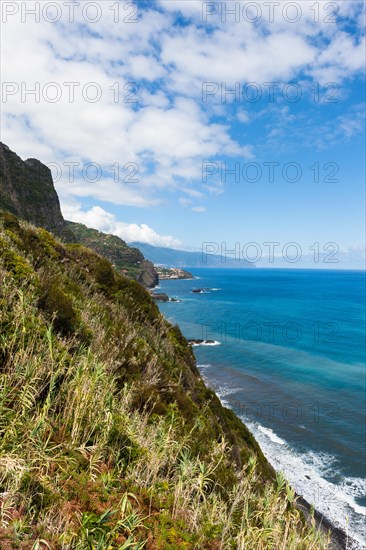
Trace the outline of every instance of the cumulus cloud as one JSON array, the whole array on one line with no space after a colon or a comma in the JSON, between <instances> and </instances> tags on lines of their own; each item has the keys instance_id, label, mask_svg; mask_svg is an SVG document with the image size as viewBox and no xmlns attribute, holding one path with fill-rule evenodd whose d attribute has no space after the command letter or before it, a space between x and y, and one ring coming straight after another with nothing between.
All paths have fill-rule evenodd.
<instances>
[{"instance_id":1,"label":"cumulus cloud","mask_svg":"<svg viewBox=\"0 0 366 550\"><path fill-rule=\"evenodd\" d=\"M138 165L139 177L134 189L126 189L124 179L117 181L112 194L108 191L111 187L105 178L107 189L103 194L100 186L90 185L90 195L112 201L116 198L127 197L125 204L145 205L144 197L150 201L150 190L173 190L183 178L187 184L200 178L201 160L222 151L230 155L245 154L247 148L231 138L230 127L212 121L196 103L180 94L172 98L164 83L158 84L172 68L163 63L160 54L160 44L163 34L172 32L172 18L167 14L163 15L156 10L143 10L137 24L113 24L113 7L116 3L102 2L103 16L96 24L86 24L76 8L74 23L52 25L41 18L37 23L31 15L22 24L20 11L16 16L10 16L3 28L4 37L2 54L4 87L2 117L3 139L23 157L37 156L45 162L63 162L71 159L81 163L94 162L100 164L105 172L117 162L122 166L132 162ZM85 196L85 185L69 185L64 178L58 185L62 195L71 193L76 196ZM38 3L28 1L26 9L30 9Z\"/></svg>"},{"instance_id":2,"label":"cumulus cloud","mask_svg":"<svg viewBox=\"0 0 366 550\"><path fill-rule=\"evenodd\" d=\"M333 38L327 47L319 53L313 66L310 71L315 80L319 81L320 85L329 82L340 82L345 78L349 78L358 73L364 70L366 45L365 36L358 39L341 30Z\"/></svg>"},{"instance_id":3,"label":"cumulus cloud","mask_svg":"<svg viewBox=\"0 0 366 550\"><path fill-rule=\"evenodd\" d=\"M184 207L185 207L189 206L192 202L191 199L185 198L186 197L181 197L179 200L180 205Z\"/></svg>"},{"instance_id":4,"label":"cumulus cloud","mask_svg":"<svg viewBox=\"0 0 366 550\"><path fill-rule=\"evenodd\" d=\"M65 217L71 221L77 222L98 230L99 231L115 235L128 242L140 242L150 244L154 246L178 248L182 247L182 242L171 236L164 236L160 235L153 229L145 224L138 225L133 223L129 224L124 222L118 221L115 216L111 213L98 206L95 206L85 212L80 208L80 204L71 204L64 204L62 210Z\"/></svg>"},{"instance_id":5,"label":"cumulus cloud","mask_svg":"<svg viewBox=\"0 0 366 550\"><path fill-rule=\"evenodd\" d=\"M86 198L131 206L145 207L165 201L167 192L182 192L192 199L204 200L202 189L202 161L226 157L250 159L257 154L250 139L236 134L233 124L238 121L244 124L253 119L252 113L242 109L234 117L217 96L215 104L202 101L203 82L224 83L229 87L238 82L264 82L305 78L316 79L321 83L331 81L338 82L355 76L363 70L364 37L362 29L365 3L357 1L342 2L336 24L327 22L329 7L320 1L318 22L306 3L301 3L302 15L296 25L287 20L294 15L283 11L287 2L279 1L272 21L268 11L263 11L257 25L243 20L243 10L247 2L235 2L240 12L238 22L217 13L203 21L202 2L181 0L152 3L135 13L133 4L106 0L96 4L102 15L93 22L87 21L83 3L75 3L73 20L65 16L69 10L64 2L58 2L64 16L56 23L47 22L44 14L37 23L31 14L22 22L22 10L43 9L44 4L32 1L19 3L17 13L8 16L2 27L2 75L3 81L2 126L3 140L23 157L37 157L47 163L79 162L82 167L93 161L101 166L103 177L95 183L79 177L72 182L64 175L56 183L62 202ZM340 120L345 136L357 130L351 120ZM205 189L215 195L224 191L221 185ZM129 167L137 166L137 176L132 178ZM147 227L137 226L140 232L147 234ZM226 3L216 2L221 10ZM120 168L117 179L115 169L117 164Z\"/></svg>"},{"instance_id":6,"label":"cumulus cloud","mask_svg":"<svg viewBox=\"0 0 366 550\"><path fill-rule=\"evenodd\" d=\"M237 112L237 119L244 124L248 123L250 121L250 117L247 111L246 111L242 109Z\"/></svg>"}]
</instances>

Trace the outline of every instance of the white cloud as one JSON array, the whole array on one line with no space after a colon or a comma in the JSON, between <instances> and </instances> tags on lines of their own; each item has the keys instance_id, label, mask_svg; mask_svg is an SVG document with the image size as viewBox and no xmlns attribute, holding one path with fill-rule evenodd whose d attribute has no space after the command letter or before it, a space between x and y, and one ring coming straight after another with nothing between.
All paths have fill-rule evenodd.
<instances>
[{"instance_id":1,"label":"white cloud","mask_svg":"<svg viewBox=\"0 0 366 550\"><path fill-rule=\"evenodd\" d=\"M342 79L351 77L355 74L364 70L366 45L365 35L359 41L345 32L338 32L328 46L319 53L313 67L310 71L314 79L318 80L320 84L324 84L328 82L340 82Z\"/></svg>"},{"instance_id":2,"label":"white cloud","mask_svg":"<svg viewBox=\"0 0 366 550\"><path fill-rule=\"evenodd\" d=\"M194 198L198 198L200 199L204 197L203 193L194 189L184 188L181 190L183 191L188 195Z\"/></svg>"},{"instance_id":3,"label":"white cloud","mask_svg":"<svg viewBox=\"0 0 366 550\"><path fill-rule=\"evenodd\" d=\"M141 242L150 244L154 246L181 248L183 243L171 236L164 236L160 235L154 230L146 224L137 225L133 223L129 224L124 222L117 221L114 215L108 212L99 206L95 206L87 211L81 211L80 204L71 203L64 204L62 209L65 217L71 221L82 223L87 226L103 232L115 235L128 242Z\"/></svg>"},{"instance_id":4,"label":"white cloud","mask_svg":"<svg viewBox=\"0 0 366 550\"><path fill-rule=\"evenodd\" d=\"M141 55L131 57L128 59L127 68L128 73L133 77L137 79L144 79L152 81L161 78L166 74L166 70L164 69L156 58L152 56L139 54Z\"/></svg>"},{"instance_id":5,"label":"white cloud","mask_svg":"<svg viewBox=\"0 0 366 550\"><path fill-rule=\"evenodd\" d=\"M192 207L192 211L198 213L204 213L206 210L206 208L202 206L198 207Z\"/></svg>"},{"instance_id":6,"label":"white cloud","mask_svg":"<svg viewBox=\"0 0 366 550\"><path fill-rule=\"evenodd\" d=\"M247 111L246 111L242 109L237 112L236 116L239 121L245 124L249 122L250 121L250 117Z\"/></svg>"},{"instance_id":7,"label":"white cloud","mask_svg":"<svg viewBox=\"0 0 366 550\"><path fill-rule=\"evenodd\" d=\"M230 34L228 29L218 29L213 33L207 33L199 28L185 28L171 35L165 35L163 40L162 59L165 64L173 64L175 70L171 73L172 86L176 92L190 93L195 92L197 96L202 95L202 86L203 82L226 83L228 89L237 83L256 82L260 84L275 80L285 80L314 61L318 49L308 44L306 39L290 31L270 34L261 37L257 35L250 29L244 33Z\"/></svg>"},{"instance_id":8,"label":"white cloud","mask_svg":"<svg viewBox=\"0 0 366 550\"><path fill-rule=\"evenodd\" d=\"M150 91L146 87L134 88L131 82L142 78L154 82L162 78L170 68L165 66L159 57L159 44L164 34L172 32L172 19L169 14L162 15L155 10L143 10L138 24L113 24L113 2L102 2L103 16L100 22L87 26L76 8L76 23L53 25L43 22L35 23L30 16L26 23L21 23L19 17L11 17L3 27L2 71L3 80L19 88L18 93L8 96L2 106L3 140L22 157L37 156L44 162L57 162L61 164L71 158L82 165L89 161L101 164L105 173L114 164L136 163L139 168L139 181L133 186L125 186L124 178L112 186L107 176L101 184L88 186L83 182L71 185L64 177L57 185L61 195L90 196L97 199L141 206L152 203L151 192L162 190L174 190L183 179L186 184L200 180L202 159L222 151L230 155L245 153L247 149L231 139L229 126L213 123L195 102L182 97L168 98L168 94L159 86ZM102 97L96 103L90 102L85 95L90 82L96 83ZM30 94L22 99L20 90L31 89L39 85L40 93L37 100ZM61 99L55 103L50 102L46 92L61 91ZM70 87L64 83L77 83L74 88L75 99L71 102ZM57 89L47 87L50 81L56 83ZM34 2L27 2L27 8L31 9ZM132 99L138 103L125 102Z\"/></svg>"},{"instance_id":9,"label":"white cloud","mask_svg":"<svg viewBox=\"0 0 366 550\"><path fill-rule=\"evenodd\" d=\"M63 200L81 197L143 207L158 203L167 191L183 190L190 197L202 199L201 183L202 161L224 156L254 158L253 145L234 138L230 124L236 119L227 115L227 107L217 98L216 104L202 103L202 82L225 82L228 88L237 82L263 82L296 79L302 71L323 82L340 80L356 75L363 67L364 39L353 37L341 20L338 24L325 24L324 2L319 4L323 16L318 24L314 22L314 12L304 8L302 20L295 25L278 16L272 24L265 15L258 25L244 23L223 23L220 17L210 18L210 24L202 24L202 2L182 0L159 2L160 11L153 7L140 10L137 24L126 22L130 10L123 10L123 4L107 0L98 4L103 13L100 22L87 24L82 16L83 3L75 3L75 23L67 23L64 18L56 25L41 20L38 24L31 15L24 24L20 20L20 11L2 26L2 80L20 87L22 82L30 89L38 82L42 93L50 80L62 88L62 98L56 103L51 103L41 93L39 103L30 94L22 101L20 91L2 103L2 132L4 141L22 157L38 157L44 162L78 161L82 165L90 161L100 164L107 176L95 184L79 180L72 184L64 177L56 184ZM138 182L126 182L124 171L118 181L111 180L110 167L116 163L123 167L130 162L138 165ZM360 27L364 7L362 2L341 2L344 19L353 18ZM94 104L85 99L85 85L96 82L101 91L101 99ZM69 89L64 83L79 82L75 89L75 101L70 102ZM250 114L241 109L236 118L241 122L248 122ZM189 20L184 26L176 22L177 9ZM344 121L344 134L352 132L351 121ZM31 9L37 3L29 1L20 5ZM117 4L120 8L118 24L114 20ZM136 81L140 88L133 90L130 83ZM64 2L58 2L63 12L67 11ZM125 102L132 96L138 103ZM218 123L217 115L227 120ZM278 11L286 5L282 0ZM241 11L246 2L240 2ZM214 193L223 192L215 187Z\"/></svg>"},{"instance_id":10,"label":"white cloud","mask_svg":"<svg viewBox=\"0 0 366 550\"><path fill-rule=\"evenodd\" d=\"M192 202L191 200L187 198L181 197L179 200L179 202L182 207L186 207L190 205Z\"/></svg>"}]
</instances>

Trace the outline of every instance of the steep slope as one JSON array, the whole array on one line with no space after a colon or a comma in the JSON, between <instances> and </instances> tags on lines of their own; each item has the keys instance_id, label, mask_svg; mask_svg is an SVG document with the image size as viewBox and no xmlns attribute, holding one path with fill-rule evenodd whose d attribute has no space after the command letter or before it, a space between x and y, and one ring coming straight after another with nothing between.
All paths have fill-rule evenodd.
<instances>
[{"instance_id":1,"label":"steep slope","mask_svg":"<svg viewBox=\"0 0 366 550\"><path fill-rule=\"evenodd\" d=\"M104 256L109 259L117 270L129 277L135 279L148 289L158 285L159 281L159 277L152 263L146 260L143 255L137 248L133 248L127 245L122 239L117 236L108 234L89 228L82 224L71 222L67 222L68 227L76 237L78 242Z\"/></svg>"},{"instance_id":2,"label":"steep slope","mask_svg":"<svg viewBox=\"0 0 366 550\"><path fill-rule=\"evenodd\" d=\"M139 249L147 259L157 265L168 267L178 267L183 268L204 267L227 268L254 268L255 264L249 262L242 258L237 261L228 253L225 259L219 254L202 254L202 252L194 252L154 246L144 243L137 242L128 244Z\"/></svg>"},{"instance_id":3,"label":"steep slope","mask_svg":"<svg viewBox=\"0 0 366 550\"><path fill-rule=\"evenodd\" d=\"M35 229L7 212L0 215L0 493L1 509L0 547L5 550L15 548L88 549L208 549L327 548L326 544L316 530L305 527L293 504L294 494L279 475L274 481L274 474L249 431L233 413L222 406L214 393L206 387L197 369L192 351L178 329L164 320L148 293L138 284L115 271L109 261L79 244L64 245L43 229Z\"/></svg>"},{"instance_id":4,"label":"steep slope","mask_svg":"<svg viewBox=\"0 0 366 550\"><path fill-rule=\"evenodd\" d=\"M52 232L67 242L75 242L75 237L67 227L61 212L59 200L54 186L51 172L49 168L36 159L29 159L24 161L4 144L0 142L0 209L9 211L21 218Z\"/></svg>"}]
</instances>

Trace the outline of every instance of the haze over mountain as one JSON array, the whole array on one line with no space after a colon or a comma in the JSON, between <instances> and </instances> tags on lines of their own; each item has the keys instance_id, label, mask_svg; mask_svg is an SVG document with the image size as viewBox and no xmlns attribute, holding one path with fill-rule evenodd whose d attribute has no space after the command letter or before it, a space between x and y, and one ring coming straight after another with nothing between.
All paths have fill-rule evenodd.
<instances>
[{"instance_id":1,"label":"haze over mountain","mask_svg":"<svg viewBox=\"0 0 366 550\"><path fill-rule=\"evenodd\" d=\"M224 257L219 254L208 254L200 252L188 251L162 247L156 247L146 243L137 242L133 243L128 243L132 246L139 249L147 259L157 265L169 267L185 267L189 268L196 267L234 268L242 268L246 269L255 267L255 265L241 258L236 261L232 256Z\"/></svg>"}]
</instances>

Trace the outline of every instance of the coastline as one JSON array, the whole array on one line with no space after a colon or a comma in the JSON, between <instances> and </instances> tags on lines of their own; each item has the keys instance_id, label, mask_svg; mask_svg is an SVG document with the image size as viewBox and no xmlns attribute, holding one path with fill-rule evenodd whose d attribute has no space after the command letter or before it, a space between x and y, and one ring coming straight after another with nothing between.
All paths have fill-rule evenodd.
<instances>
[{"instance_id":1,"label":"coastline","mask_svg":"<svg viewBox=\"0 0 366 550\"><path fill-rule=\"evenodd\" d=\"M299 510L303 517L305 522L310 526L315 525L316 529L321 532L330 537L330 543L327 550L365 550L366 546L359 540L355 538L336 524L308 501L297 491L294 488L290 481L287 481L294 491L296 502L295 507ZM243 423L253 436L258 445L261 449L268 462L274 469L277 473L281 471L273 465L266 455L265 451L260 442L251 429L246 420L240 417L220 395L220 392L212 388L207 377L203 376L201 371L201 375L205 382L206 386L212 389L224 407L231 409L234 413ZM221 342L214 340L192 339L187 339L188 343L192 348L200 346L212 346L221 345ZM209 289L200 289L190 291L193 293L205 293L205 291L221 290L215 288ZM179 302L183 300L171 299L166 295L167 300L156 300L164 302L168 301ZM177 277L172 278L168 277L161 280L164 281L169 280L174 281L181 280ZM150 290L151 295L155 297L152 290L161 289L160 283L155 288ZM181 279L200 279L200 277L192 276L191 278L183 277ZM197 368L200 366L196 357Z\"/></svg>"},{"instance_id":2,"label":"coastline","mask_svg":"<svg viewBox=\"0 0 366 550\"><path fill-rule=\"evenodd\" d=\"M292 455L291 464L292 466L292 458L296 458L294 465L289 471L280 464L282 455L277 453L274 465L271 458L276 450L268 448L267 444L253 426L255 432L248 423L248 419L242 417L225 399L226 392L221 393L220 390L221 385L212 386L212 381L209 376L205 376L202 372L206 385L215 391L223 406L231 409L241 420L251 432L256 441L261 448L263 453L268 461L277 472L282 471L290 486L294 489L297 500L298 508L301 512L308 523L311 524L311 514L313 514L316 528L324 532L329 532L331 537L330 550L361 550L366 548L362 528L360 532L357 528L351 527L352 530L350 534L348 523L348 515L342 507L334 510L329 506L323 504L329 502L329 487L325 486L321 502L316 498L314 504L309 504L313 501L307 487L297 483L297 472L299 467L301 468L299 460L300 455L294 452L286 446ZM191 340L188 340L192 347L211 345L218 345L221 343L211 340L200 340L196 339L195 333L191 331L190 336ZM319 478L313 478L312 473L305 469L302 477L311 478L314 484L319 483ZM211 363L208 358L201 363ZM344 502L349 503L342 497L341 501L344 506ZM200 365L208 368L212 365ZM220 286L215 284L211 282L211 286ZM170 290L176 285L168 286ZM211 291L219 289L214 288L210 288ZM280 445L286 444L284 440ZM322 490L324 485L319 485ZM197 356L197 363L200 362ZM179 320L174 320L179 324ZM303 478L303 482L308 483ZM286 467L286 459L284 464ZM295 478L293 470L295 471Z\"/></svg>"},{"instance_id":3,"label":"coastline","mask_svg":"<svg viewBox=\"0 0 366 550\"><path fill-rule=\"evenodd\" d=\"M364 550L365 546L362 542L355 538L340 527L336 525L325 515L308 502L299 492L295 490L295 494L297 501L297 507L303 515L306 522L311 526L312 515L313 514L317 529L325 533L330 532L331 543L327 550ZM231 409L241 420L252 434L262 451L266 457L267 461L271 463L267 457L262 445L244 419L238 416L234 410L229 405L219 394L217 391L213 390L220 400L223 406ZM205 383L210 388L209 380L204 376ZM271 464L275 471L280 471L272 464ZM291 482L288 483L292 487Z\"/></svg>"},{"instance_id":4,"label":"coastline","mask_svg":"<svg viewBox=\"0 0 366 550\"><path fill-rule=\"evenodd\" d=\"M293 485L285 474L285 478L287 479L289 484L295 491L295 495L297 499L297 507L303 515L306 522L311 526L311 516L313 512L316 528L325 533L330 532L331 541L328 550L365 550L365 544L354 536L346 532L346 530L336 524L327 516L309 502L299 492L294 489ZM217 390L213 390L220 400L223 406L231 409L241 420L252 434L267 460L277 473L280 471L269 459L265 450L262 445L260 440L256 436L253 431L244 418L240 417L235 411ZM211 387L207 376L203 376L207 387Z\"/></svg>"},{"instance_id":5,"label":"coastline","mask_svg":"<svg viewBox=\"0 0 366 550\"><path fill-rule=\"evenodd\" d=\"M329 519L314 508L299 494L295 492L297 499L297 507L303 514L308 524L311 524L311 512L313 512L317 528L325 533L330 531L331 541L329 548L329 550L362 550L362 545L355 539L340 528L334 525Z\"/></svg>"}]
</instances>

